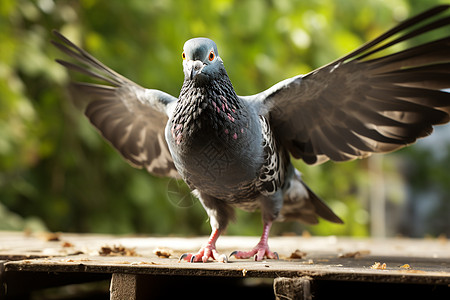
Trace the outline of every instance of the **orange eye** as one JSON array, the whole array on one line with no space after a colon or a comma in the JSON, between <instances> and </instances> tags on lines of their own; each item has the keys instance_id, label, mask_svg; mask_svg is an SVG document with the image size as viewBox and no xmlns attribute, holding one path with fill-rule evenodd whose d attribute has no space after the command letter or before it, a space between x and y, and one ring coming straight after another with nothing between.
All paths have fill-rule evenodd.
<instances>
[{"instance_id":1,"label":"orange eye","mask_svg":"<svg viewBox=\"0 0 450 300\"><path fill-rule=\"evenodd\" d=\"M214 51L211 51L209 55L209 61L213 61L215 57L215 55Z\"/></svg>"},{"instance_id":2,"label":"orange eye","mask_svg":"<svg viewBox=\"0 0 450 300\"><path fill-rule=\"evenodd\" d=\"M186 59L186 55L184 51L182 54L182 59L185 60Z\"/></svg>"}]
</instances>

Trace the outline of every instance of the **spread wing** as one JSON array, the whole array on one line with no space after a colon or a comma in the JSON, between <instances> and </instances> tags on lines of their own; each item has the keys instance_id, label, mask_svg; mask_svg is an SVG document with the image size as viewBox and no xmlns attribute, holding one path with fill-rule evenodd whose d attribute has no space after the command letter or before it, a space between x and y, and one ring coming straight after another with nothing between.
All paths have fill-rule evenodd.
<instances>
[{"instance_id":1,"label":"spread wing","mask_svg":"<svg viewBox=\"0 0 450 300\"><path fill-rule=\"evenodd\" d=\"M329 159L336 161L344 161L368 156L372 153L379 153L392 151L414 142L419 138L429 135L433 130L432 125L449 122L450 104L450 94L441 90L450 88L450 30L447 30L443 38L388 55L383 55L381 51L397 44L423 35L435 29L449 27L450 17L440 15L449 9L450 5L443 5L427 11L400 24L384 34L347 55L306 75L297 76L281 82L259 94L242 98L252 101L260 109L261 113L267 115L279 141L287 148L294 157L301 158L308 164L320 163Z\"/></svg>"},{"instance_id":2,"label":"spread wing","mask_svg":"<svg viewBox=\"0 0 450 300\"><path fill-rule=\"evenodd\" d=\"M179 177L164 137L164 131L168 118L176 102L177 98L158 90L146 89L115 72L78 47L58 32L54 31L58 41L52 41L54 45L62 51L77 61L76 64L61 60L56 61L71 70L82 73L109 85L79 82L74 84L76 91L76 102L82 104L85 108L84 113L103 136L132 166L140 168L145 167L150 173L161 176Z\"/></svg>"}]
</instances>

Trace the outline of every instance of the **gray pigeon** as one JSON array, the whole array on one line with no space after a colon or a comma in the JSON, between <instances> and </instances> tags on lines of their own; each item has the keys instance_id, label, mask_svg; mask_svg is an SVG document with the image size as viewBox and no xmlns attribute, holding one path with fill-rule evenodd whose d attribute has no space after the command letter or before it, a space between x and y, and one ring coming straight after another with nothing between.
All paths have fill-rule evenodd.
<instances>
[{"instance_id":1,"label":"gray pigeon","mask_svg":"<svg viewBox=\"0 0 450 300\"><path fill-rule=\"evenodd\" d=\"M145 168L154 175L182 178L199 198L210 219L212 233L206 244L196 254L185 254L180 258L193 262L206 262L210 258L220 261L227 261L227 257L218 253L215 246L217 239L234 217L234 207L250 211L257 209L261 211L264 227L260 242L250 251L236 251L231 254L238 258L278 258L276 252L270 251L268 244L269 232L273 221L296 220L310 224L318 223L318 217L337 223L343 223L303 182L300 174L291 164L291 157L304 160L307 164L318 164L327 160L344 161L367 157L373 153L385 153L404 147L431 133L434 125L449 122L450 94L441 90L450 88L450 35L433 41L388 55L382 54L383 50L450 24L450 18L442 15L450 6L442 5L429 10L400 24L384 34L347 55L307 74L287 79L258 94L250 96L238 96L234 90L215 43L208 38L195 38L185 42L183 54L184 83L178 98L157 90L143 88L110 69L59 33L53 32L60 42L53 42L58 48L76 60L78 64L57 60L63 66L109 84L74 83L78 90L85 95L79 102L85 103L85 113L92 123L132 166Z\"/></svg>"}]
</instances>

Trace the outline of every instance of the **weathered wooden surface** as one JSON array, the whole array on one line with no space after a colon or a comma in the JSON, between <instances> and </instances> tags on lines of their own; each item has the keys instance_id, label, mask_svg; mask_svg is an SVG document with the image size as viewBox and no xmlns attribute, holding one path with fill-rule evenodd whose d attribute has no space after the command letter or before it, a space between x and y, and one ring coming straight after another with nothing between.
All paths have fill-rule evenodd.
<instances>
[{"instance_id":1,"label":"weathered wooden surface","mask_svg":"<svg viewBox=\"0 0 450 300\"><path fill-rule=\"evenodd\" d=\"M0 259L13 261L5 263L5 271L78 272L183 275L267 277L288 277L308 275L317 278L341 280L367 280L392 282L450 284L450 242L444 239L425 240L403 239L356 239L329 237L275 237L270 240L271 247L280 254L280 261L268 260L261 262L255 262L251 260L238 260L231 258L229 263L225 264L216 262L192 264L178 261L179 255L185 252L197 250L207 240L203 237L196 238L117 237L113 236L61 234L58 241L48 241L38 236L27 237L20 233L4 233L0 234ZM236 249L250 249L258 240L254 237L233 237L225 236L218 240L218 250L226 254ZM105 246L112 248L119 245L136 253L113 256L100 256L99 251ZM171 258L159 258L152 252L157 248L166 248L174 252ZM298 248L307 255L300 259L291 259L290 255ZM370 269L375 262L386 263L386 269ZM351 255L358 251L360 255Z\"/></svg>"},{"instance_id":2,"label":"weathered wooden surface","mask_svg":"<svg viewBox=\"0 0 450 300\"><path fill-rule=\"evenodd\" d=\"M174 275L199 277L203 276L237 278L295 278L308 276L314 280L324 281L393 283L450 286L450 242L443 238L422 240L397 238L391 239L362 239L327 237L272 237L269 242L273 250L279 252L280 260L267 260L260 262L230 258L229 263L210 262L193 264L178 260L179 255L186 252L195 252L206 241L206 237L192 238L120 237L115 236L95 235L62 234L57 237L57 241L47 241L48 237L36 235L26 236L21 233L0 232L0 260L8 261L3 264L4 270L0 278L5 278L4 274L14 274L11 278L19 278L22 274L36 272L47 274L114 274L110 293L120 295L123 290L114 290L114 280L124 279L128 285L133 276L161 276ZM258 242L258 237L235 237L225 236L220 238L217 245L219 251L227 254L236 249L250 249ZM153 252L157 247L172 251L172 256L168 258L160 258ZM298 249L305 253L302 258L291 258L291 254ZM370 267L380 261L380 268L385 264L385 269L374 269ZM112 250L121 250L123 253L113 253L103 256L98 253L106 254ZM295 282L285 281L295 288ZM115 286L127 287L120 284Z\"/></svg>"}]
</instances>

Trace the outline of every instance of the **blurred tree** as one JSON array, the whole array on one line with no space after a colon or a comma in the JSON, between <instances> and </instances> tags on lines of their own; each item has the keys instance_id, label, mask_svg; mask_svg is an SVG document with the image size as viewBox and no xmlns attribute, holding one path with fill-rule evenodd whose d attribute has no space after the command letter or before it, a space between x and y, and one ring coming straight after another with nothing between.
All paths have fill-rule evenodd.
<instances>
[{"instance_id":1,"label":"blurred tree","mask_svg":"<svg viewBox=\"0 0 450 300\"><path fill-rule=\"evenodd\" d=\"M195 36L207 36L215 40L238 94L256 93L285 78L310 71L344 54L403 20L442 1L434 0L409 1L405 0L384 1L334 0L309 1L293 0L261 1L217 0L213 3L203 0L173 1L44 0L2 0L0 6L0 229L22 229L87 232L169 234L208 234L209 228L203 208L189 193L186 186L173 180L153 177L142 170L133 169L103 140L70 101L67 85L69 79L64 69L54 62L54 58L63 56L50 45L51 29L56 28L118 72L143 85L178 95L183 79L180 54L184 41ZM327 163L321 166L311 167L296 161L308 184L347 222L343 226L321 222L318 226L306 228L316 234L368 235L369 231L368 192L370 186L367 160L341 164ZM433 172L425 153L412 149L402 152L414 160L418 169L443 190L439 198L449 194L445 172ZM237 225L230 225L229 234L259 234L260 215L239 212ZM398 178L397 156L389 155L383 162L388 178ZM306 226L294 223L275 225L274 234L289 231L301 232ZM427 183L410 176L411 182L428 187ZM392 199L402 198L394 188Z\"/></svg>"}]
</instances>

